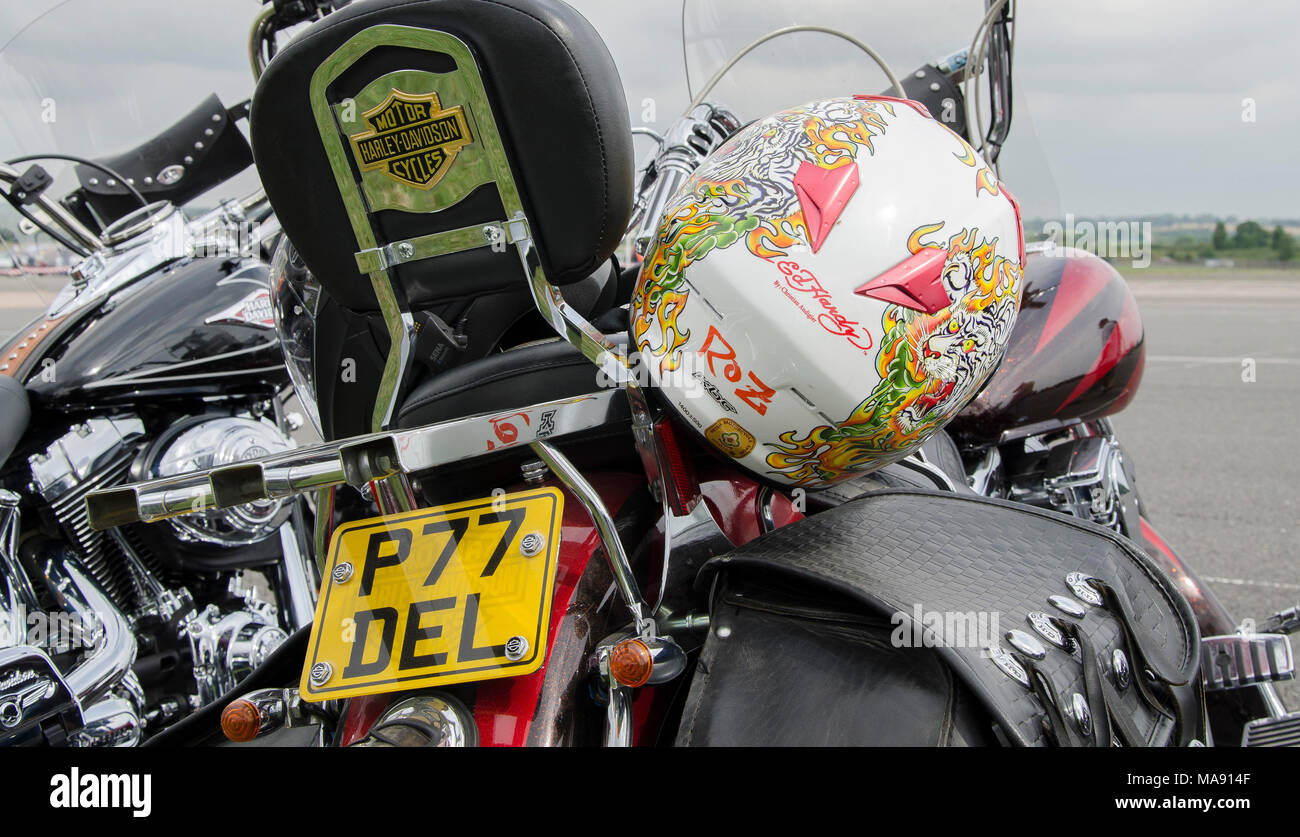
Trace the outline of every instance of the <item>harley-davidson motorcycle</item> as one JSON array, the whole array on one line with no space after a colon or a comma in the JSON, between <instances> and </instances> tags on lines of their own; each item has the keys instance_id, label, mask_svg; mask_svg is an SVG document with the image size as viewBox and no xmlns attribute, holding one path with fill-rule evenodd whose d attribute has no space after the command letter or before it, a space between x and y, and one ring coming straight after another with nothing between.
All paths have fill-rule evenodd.
<instances>
[{"instance_id":1,"label":"harley-davidson motorcycle","mask_svg":"<svg viewBox=\"0 0 1300 837\"><path fill-rule=\"evenodd\" d=\"M310 508L300 499L277 499L203 510L160 527L125 526L99 532L87 520L83 498L94 490L290 450L301 416L286 406L292 390L275 330L267 261L279 229L259 188L248 198L231 197L253 155L237 123L247 118L247 100L228 108L215 93L148 141L120 154L85 157L139 133L140 124L178 110L176 99L146 97L151 66L113 76L107 95L84 105L88 75L68 84L69 53L48 51L94 16L94 3L65 3L24 30L3 51L11 135L41 150L0 164L0 191L26 232L43 234L75 256L69 282L41 315L4 342L0 370L0 745L131 746L233 688L293 632L311 621L319 579L309 550ZM277 30L316 16L314 6L280 14L273 8L258 17L254 42L264 56ZM24 104L51 117L30 137L16 118ZM188 97L210 79L172 76L165 81ZM144 98L138 120L128 119L119 101L128 92ZM249 84L243 49L234 53L236 83ZM119 46L140 60L154 52L126 37ZM66 176L54 177L45 165L73 164Z\"/></svg>"},{"instance_id":2,"label":"harley-davidson motorcycle","mask_svg":"<svg viewBox=\"0 0 1300 837\"><path fill-rule=\"evenodd\" d=\"M1014 11L1004 0L987 5L971 46L898 77L868 42L883 22L812 4L767 13L729 0L687 3L682 13L691 104L667 132L639 128L657 146L636 178L625 94L609 52L584 17L556 0L362 0L308 28L267 64L251 103L250 130L257 168L285 234L270 267L275 317L298 394L313 405L326 443L86 491L86 523L93 532L157 529L208 512L312 494L323 582L312 626L298 630L238 687L153 739L158 744L317 742L337 746L833 744L1147 746L1296 743L1297 721L1279 702L1271 682L1290 677L1292 614L1278 614L1258 633L1236 623L1144 517L1131 468L1107 418L1135 396L1144 360L1139 311L1120 274L1096 256L1032 244L1021 256L1020 310L999 367L960 415L890 464L826 485L759 475L736 464L755 447L738 419L704 425L628 352L654 324L628 308L672 219L680 189L712 189L710 200L746 197L691 177L775 121L746 121L815 96L853 96L878 76L828 46L846 42L880 66L889 88L862 107L934 117L965 143L974 189L991 193L1011 118ZM731 413L807 396L742 380L736 350L723 338L689 374L706 409ZM855 186L813 172L799 229L780 245L805 253L821 212L839 212ZM755 112L713 103L799 81L820 86ZM910 269L871 290L913 308L943 309L921 298ZM763 44L772 44L762 83L728 75ZM738 228L701 239L697 256L743 235ZM663 336L685 341L671 308L658 309ZM751 346L765 337L741 324L728 329ZM773 173L795 168L773 155Z\"/></svg>"}]
</instances>

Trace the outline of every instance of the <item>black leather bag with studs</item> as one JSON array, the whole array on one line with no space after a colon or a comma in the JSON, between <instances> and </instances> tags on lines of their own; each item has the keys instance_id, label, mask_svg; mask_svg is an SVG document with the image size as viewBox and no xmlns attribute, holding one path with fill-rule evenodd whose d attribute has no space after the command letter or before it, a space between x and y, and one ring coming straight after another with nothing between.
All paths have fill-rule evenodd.
<instances>
[{"instance_id":1,"label":"black leather bag with studs","mask_svg":"<svg viewBox=\"0 0 1300 837\"><path fill-rule=\"evenodd\" d=\"M1141 746L1207 743L1204 699L1198 675L1200 635L1189 603L1137 545L1104 527L1028 506L949 492L893 490L869 494L760 538L705 565L698 582L711 599L711 627L694 674L676 741L681 745L756 744L984 744L1087 746Z\"/></svg>"}]
</instances>

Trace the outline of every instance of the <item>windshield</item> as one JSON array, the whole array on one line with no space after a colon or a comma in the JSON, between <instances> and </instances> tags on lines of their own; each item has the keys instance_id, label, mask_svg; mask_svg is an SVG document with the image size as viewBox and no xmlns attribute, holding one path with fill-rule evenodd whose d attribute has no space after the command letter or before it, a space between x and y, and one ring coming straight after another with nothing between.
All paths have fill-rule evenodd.
<instances>
[{"instance_id":1,"label":"windshield","mask_svg":"<svg viewBox=\"0 0 1300 837\"><path fill-rule=\"evenodd\" d=\"M61 154L93 159L113 156L134 149L169 128L215 92L227 109L249 98L254 84L247 51L250 27L261 6L256 0L214 0L200 3L171 0L51 0L13 5L0 15L0 162L30 155ZM0 203L1 269L9 265L40 269L64 267L74 258L42 233L33 234L9 205ZM257 188L256 174L252 167L190 201L185 213L193 218L225 199L246 196ZM79 187L71 161L43 160L38 163L55 178L46 194L57 199ZM247 133L246 122L233 122L229 127ZM31 164L22 162L14 167L23 172Z\"/></svg>"},{"instance_id":2,"label":"windshield","mask_svg":"<svg viewBox=\"0 0 1300 837\"><path fill-rule=\"evenodd\" d=\"M632 124L663 133L729 59L762 35L789 26L819 26L837 30L870 46L901 78L927 64L968 48L987 9L981 0L911 0L847 3L842 0L687 0L650 4L596 0L569 0L597 27L619 66ZM887 77L870 56L851 43L827 33L802 31L783 35L754 48L722 77L706 98L733 111L744 122L818 99L865 93L893 94ZM1000 158L1001 178L1018 197L1026 217L1056 217L1058 201L1055 184L1034 132L1032 105L1021 86L1015 89L1013 128ZM636 148L642 165L656 148L648 135L639 135ZM980 90L987 121L988 91L984 85Z\"/></svg>"}]
</instances>

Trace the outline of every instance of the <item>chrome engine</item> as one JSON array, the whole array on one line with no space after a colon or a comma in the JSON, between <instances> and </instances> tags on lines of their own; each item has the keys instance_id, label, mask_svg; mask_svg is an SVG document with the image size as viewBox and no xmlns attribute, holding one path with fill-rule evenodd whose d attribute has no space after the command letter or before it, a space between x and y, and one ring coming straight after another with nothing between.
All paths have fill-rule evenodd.
<instances>
[{"instance_id":1,"label":"chrome engine","mask_svg":"<svg viewBox=\"0 0 1300 837\"><path fill-rule=\"evenodd\" d=\"M33 503L61 535L37 560L19 560L21 495L0 489L0 653L12 657L14 668L0 684L0 737L40 721L42 734L50 735L48 719L36 717L47 703L68 696L54 713L70 744L80 746L131 746L141 742L148 723L176 718L230 690L310 617L314 582L289 520L294 508L288 500L271 500L223 510L212 509L171 521L171 539L177 550L248 547L276 537L283 552L283 608L268 600L267 583L257 584L258 574L233 566L218 575L227 578L215 604L210 577L206 595L197 603L184 575L139 537L122 528L96 532L87 525L84 499L86 492L120 483L136 473L158 478L288 450L295 445L274 423L253 417L221 415L183 419L150 442L144 420L130 413L85 420L29 458ZM133 668L141 651L156 644L185 648L193 661L194 683L183 707L173 697L150 704ZM28 626L65 618L77 627L75 648L53 647Z\"/></svg>"},{"instance_id":2,"label":"chrome engine","mask_svg":"<svg viewBox=\"0 0 1300 837\"><path fill-rule=\"evenodd\" d=\"M1131 467L1108 422L1102 421L1055 427L1044 432L1033 432L1042 428L1029 427L1004 433L999 444L986 449L970 472L970 484L979 493L1042 507L1090 521L1126 535L1135 532L1139 524L1138 498Z\"/></svg>"}]
</instances>

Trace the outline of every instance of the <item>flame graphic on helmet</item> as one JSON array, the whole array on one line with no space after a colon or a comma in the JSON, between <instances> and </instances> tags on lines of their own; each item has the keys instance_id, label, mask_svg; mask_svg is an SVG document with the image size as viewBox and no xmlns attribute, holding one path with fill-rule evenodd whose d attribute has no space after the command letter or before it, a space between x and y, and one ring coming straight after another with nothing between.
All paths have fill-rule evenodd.
<instances>
[{"instance_id":1,"label":"flame graphic on helmet","mask_svg":"<svg viewBox=\"0 0 1300 837\"><path fill-rule=\"evenodd\" d=\"M725 249L742 240L748 252L765 259L786 255L790 247L810 240L792 182L794 172L804 160L829 170L854 160L863 148L874 154L873 139L883 136L888 126L884 115L895 116L893 105L886 101L852 101L824 105L815 113L806 108L789 109L769 117L773 125L798 123L803 131L767 131L756 133L746 142L729 141L697 170L676 197L660 227L655 246L644 262L632 303L632 334L640 352L658 361L660 372L680 368L682 348L691 335L676 322L690 298L682 277L686 267L715 250Z\"/></svg>"},{"instance_id":2,"label":"flame graphic on helmet","mask_svg":"<svg viewBox=\"0 0 1300 837\"><path fill-rule=\"evenodd\" d=\"M799 485L836 480L868 467L901 459L923 443L930 433L953 415L968 394L991 372L998 355L990 348L1002 346L1015 320L1022 267L997 254L998 238L984 239L977 228L963 229L949 237L943 279L953 305L931 314L897 305L888 305L882 317L884 336L875 362L882 381L845 421L833 426L823 424L802 437L795 431L784 432L765 461L778 474ZM943 229L944 221L918 227L909 237L908 246L913 254L928 245L922 239Z\"/></svg>"}]
</instances>

